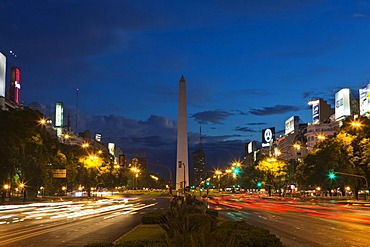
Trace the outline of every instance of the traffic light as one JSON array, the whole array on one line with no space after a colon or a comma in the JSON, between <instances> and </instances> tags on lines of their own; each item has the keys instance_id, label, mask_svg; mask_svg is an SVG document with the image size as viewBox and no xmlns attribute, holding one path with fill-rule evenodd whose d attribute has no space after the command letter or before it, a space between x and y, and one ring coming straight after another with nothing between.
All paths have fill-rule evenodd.
<instances>
[{"instance_id":1,"label":"traffic light","mask_svg":"<svg viewBox=\"0 0 370 247\"><path fill-rule=\"evenodd\" d=\"M257 182L257 187L260 187L258 188L262 187L262 183L261 182Z\"/></svg>"},{"instance_id":2,"label":"traffic light","mask_svg":"<svg viewBox=\"0 0 370 247\"><path fill-rule=\"evenodd\" d=\"M330 177L328 178L332 180L336 178L336 174L333 172L329 172L328 176Z\"/></svg>"},{"instance_id":3,"label":"traffic light","mask_svg":"<svg viewBox=\"0 0 370 247\"><path fill-rule=\"evenodd\" d=\"M238 175L239 175L240 172L240 168L239 167L236 167L232 168L232 170L233 174Z\"/></svg>"},{"instance_id":4,"label":"traffic light","mask_svg":"<svg viewBox=\"0 0 370 247\"><path fill-rule=\"evenodd\" d=\"M210 186L210 182L208 180L206 183L207 188L208 187Z\"/></svg>"}]
</instances>

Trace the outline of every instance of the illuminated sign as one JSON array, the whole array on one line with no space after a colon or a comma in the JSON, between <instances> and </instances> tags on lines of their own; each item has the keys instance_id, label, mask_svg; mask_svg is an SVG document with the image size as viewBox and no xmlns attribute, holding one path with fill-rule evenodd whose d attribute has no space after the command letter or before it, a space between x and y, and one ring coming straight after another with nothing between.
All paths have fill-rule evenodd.
<instances>
[{"instance_id":1,"label":"illuminated sign","mask_svg":"<svg viewBox=\"0 0 370 247\"><path fill-rule=\"evenodd\" d=\"M319 122L320 118L319 102L318 102L313 105L312 106L312 113L313 123L315 123Z\"/></svg>"},{"instance_id":2,"label":"illuminated sign","mask_svg":"<svg viewBox=\"0 0 370 247\"><path fill-rule=\"evenodd\" d=\"M6 71L6 58L0 51L0 97L4 97L5 99L5 91Z\"/></svg>"},{"instance_id":3,"label":"illuminated sign","mask_svg":"<svg viewBox=\"0 0 370 247\"><path fill-rule=\"evenodd\" d=\"M335 94L335 117L337 120L351 115L350 98L350 89L346 88L341 90Z\"/></svg>"},{"instance_id":4,"label":"illuminated sign","mask_svg":"<svg viewBox=\"0 0 370 247\"><path fill-rule=\"evenodd\" d=\"M247 146L247 153L249 154L257 150L256 143L257 142L249 142Z\"/></svg>"},{"instance_id":5,"label":"illuminated sign","mask_svg":"<svg viewBox=\"0 0 370 247\"><path fill-rule=\"evenodd\" d=\"M62 127L63 125L63 104L62 102L58 102L56 103L55 114L55 127Z\"/></svg>"},{"instance_id":6,"label":"illuminated sign","mask_svg":"<svg viewBox=\"0 0 370 247\"><path fill-rule=\"evenodd\" d=\"M20 82L20 72L19 68L13 67L11 68L10 79L10 85L9 92L10 100L14 102L15 104L19 104L20 102L20 91L21 87Z\"/></svg>"},{"instance_id":7,"label":"illuminated sign","mask_svg":"<svg viewBox=\"0 0 370 247\"><path fill-rule=\"evenodd\" d=\"M102 135L100 133L96 133L95 136L95 141L100 142L101 142Z\"/></svg>"},{"instance_id":8,"label":"illuminated sign","mask_svg":"<svg viewBox=\"0 0 370 247\"><path fill-rule=\"evenodd\" d=\"M67 170L65 169L53 169L53 178L66 178L67 172Z\"/></svg>"},{"instance_id":9,"label":"illuminated sign","mask_svg":"<svg viewBox=\"0 0 370 247\"><path fill-rule=\"evenodd\" d=\"M273 127L271 128L263 129L262 132L262 147L270 147L272 143L275 139L275 128Z\"/></svg>"},{"instance_id":10,"label":"illuminated sign","mask_svg":"<svg viewBox=\"0 0 370 247\"><path fill-rule=\"evenodd\" d=\"M108 150L110 154L114 156L114 154L115 144L113 143L108 143Z\"/></svg>"},{"instance_id":11,"label":"illuminated sign","mask_svg":"<svg viewBox=\"0 0 370 247\"><path fill-rule=\"evenodd\" d=\"M359 89L359 97L360 103L359 101L360 107L360 115L364 115L370 113L370 84L369 84Z\"/></svg>"},{"instance_id":12,"label":"illuminated sign","mask_svg":"<svg viewBox=\"0 0 370 247\"><path fill-rule=\"evenodd\" d=\"M285 122L285 135L289 134L290 133L295 132L293 131L299 127L299 117L297 116L293 116L291 117L287 120Z\"/></svg>"}]
</instances>

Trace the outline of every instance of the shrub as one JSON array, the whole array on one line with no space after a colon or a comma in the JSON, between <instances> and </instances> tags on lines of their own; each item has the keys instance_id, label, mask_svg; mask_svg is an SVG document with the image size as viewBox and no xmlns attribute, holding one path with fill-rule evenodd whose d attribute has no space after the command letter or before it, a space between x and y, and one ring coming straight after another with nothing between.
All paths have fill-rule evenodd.
<instances>
[{"instance_id":1,"label":"shrub","mask_svg":"<svg viewBox=\"0 0 370 247\"><path fill-rule=\"evenodd\" d=\"M111 247L114 245L111 243L94 243L90 244L84 245L84 247Z\"/></svg>"},{"instance_id":2,"label":"shrub","mask_svg":"<svg viewBox=\"0 0 370 247\"><path fill-rule=\"evenodd\" d=\"M243 221L227 221L218 226L216 230L211 233L211 239L214 241L213 246L221 246L218 244L223 243L224 246L241 246L239 247L245 246L278 247L283 246L281 242L275 235L271 234L268 230L253 226L250 225Z\"/></svg>"},{"instance_id":3,"label":"shrub","mask_svg":"<svg viewBox=\"0 0 370 247\"><path fill-rule=\"evenodd\" d=\"M164 247L166 246L164 242L160 239L156 241L143 240L129 241L125 241L118 244L115 244L114 247Z\"/></svg>"},{"instance_id":4,"label":"shrub","mask_svg":"<svg viewBox=\"0 0 370 247\"><path fill-rule=\"evenodd\" d=\"M142 221L141 219L142 224L158 224L160 223L160 219L165 215L167 211L151 211L142 216Z\"/></svg>"}]
</instances>

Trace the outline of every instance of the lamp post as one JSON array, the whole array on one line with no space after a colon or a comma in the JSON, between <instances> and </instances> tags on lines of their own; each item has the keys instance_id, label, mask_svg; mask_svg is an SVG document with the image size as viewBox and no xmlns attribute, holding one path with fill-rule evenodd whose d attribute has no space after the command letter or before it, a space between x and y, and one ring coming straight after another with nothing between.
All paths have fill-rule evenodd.
<instances>
[{"instance_id":1,"label":"lamp post","mask_svg":"<svg viewBox=\"0 0 370 247\"><path fill-rule=\"evenodd\" d=\"M25 185L22 181L22 183L20 183L19 188L20 186L22 197L23 195L23 200L25 200L26 196Z\"/></svg>"},{"instance_id":2,"label":"lamp post","mask_svg":"<svg viewBox=\"0 0 370 247\"><path fill-rule=\"evenodd\" d=\"M220 193L220 176L222 175L222 171L218 170L216 170L215 173L216 177L217 175L218 183L218 190Z\"/></svg>"},{"instance_id":3,"label":"lamp post","mask_svg":"<svg viewBox=\"0 0 370 247\"><path fill-rule=\"evenodd\" d=\"M331 178L333 177L330 177L330 176L334 176L333 179L334 177L335 179L335 174L338 174L350 176L362 178L365 180L365 187L366 185L365 192L365 201L367 198L366 190L368 189L368 182L366 177L361 175L352 174L340 172L333 172L335 171L329 173L329 174L330 179ZM331 175L332 174L334 175Z\"/></svg>"},{"instance_id":4,"label":"lamp post","mask_svg":"<svg viewBox=\"0 0 370 247\"><path fill-rule=\"evenodd\" d=\"M133 167L129 170L131 170L132 173L133 171L133 188L134 186L136 190L138 185L137 184L138 175L140 171L141 170L136 167Z\"/></svg>"},{"instance_id":5,"label":"lamp post","mask_svg":"<svg viewBox=\"0 0 370 247\"><path fill-rule=\"evenodd\" d=\"M4 191L3 198L5 200L7 194L9 189L10 189L10 185L8 184L4 184L3 187ZM9 193L9 203L10 201L10 191Z\"/></svg>"},{"instance_id":6,"label":"lamp post","mask_svg":"<svg viewBox=\"0 0 370 247\"><path fill-rule=\"evenodd\" d=\"M171 169L167 166L162 164L154 163L150 163L152 162L146 164L148 165L152 165L166 168L169 172L169 193L171 197L172 195L172 173Z\"/></svg>"}]
</instances>

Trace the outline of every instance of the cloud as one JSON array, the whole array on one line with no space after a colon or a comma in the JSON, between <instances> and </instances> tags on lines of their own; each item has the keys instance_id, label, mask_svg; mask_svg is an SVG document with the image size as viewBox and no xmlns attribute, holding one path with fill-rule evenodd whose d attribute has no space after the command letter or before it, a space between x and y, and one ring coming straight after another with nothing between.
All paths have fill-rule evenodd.
<instances>
[{"instance_id":1,"label":"cloud","mask_svg":"<svg viewBox=\"0 0 370 247\"><path fill-rule=\"evenodd\" d=\"M252 129L248 127L241 127L239 126L234 129L235 131L248 132L257 132L257 131Z\"/></svg>"},{"instance_id":2,"label":"cloud","mask_svg":"<svg viewBox=\"0 0 370 247\"><path fill-rule=\"evenodd\" d=\"M283 105L276 105L272 107L265 107L262 109L252 109L248 112L254 115L261 116L276 115L281 114L298 111L300 110L299 108L295 106Z\"/></svg>"},{"instance_id":3,"label":"cloud","mask_svg":"<svg viewBox=\"0 0 370 247\"><path fill-rule=\"evenodd\" d=\"M359 13L354 13L353 16L355 18L368 18L369 16L365 14Z\"/></svg>"},{"instance_id":4,"label":"cloud","mask_svg":"<svg viewBox=\"0 0 370 247\"><path fill-rule=\"evenodd\" d=\"M144 120L139 120L131 119L125 116L112 115L106 116L94 116L80 112L78 123L80 132L87 129L90 130L92 134L97 133L101 133L103 143L112 142L124 152L128 161L139 154L145 154L146 158L149 163L156 163L168 165L175 173L177 133L177 122L162 116L152 115ZM227 165L227 162L236 159L242 158L244 154L244 142L239 139L243 136L236 134L230 135L222 135L216 136L202 135L202 145L206 155L207 163L210 169L215 166L222 166ZM192 152L199 148L199 133L188 132L189 144L189 157L191 157ZM223 111L211 111L212 115L218 115L226 117L231 114ZM148 169L154 170L157 168L148 166ZM65 109L67 113L69 111L73 112L73 109ZM71 120L72 124L76 120L72 118ZM165 168L161 173L166 174ZM214 121L218 121L210 117Z\"/></svg>"},{"instance_id":5,"label":"cloud","mask_svg":"<svg viewBox=\"0 0 370 247\"><path fill-rule=\"evenodd\" d=\"M259 125L265 125L268 123L262 122L257 122L253 123L247 123L246 125L252 126Z\"/></svg>"},{"instance_id":6,"label":"cloud","mask_svg":"<svg viewBox=\"0 0 370 247\"><path fill-rule=\"evenodd\" d=\"M212 111L205 111L196 113L190 116L192 118L194 118L197 122L205 124L211 123L214 124L223 124L222 121L226 119L230 116L235 115L231 113L226 111L220 110L214 110Z\"/></svg>"}]
</instances>

